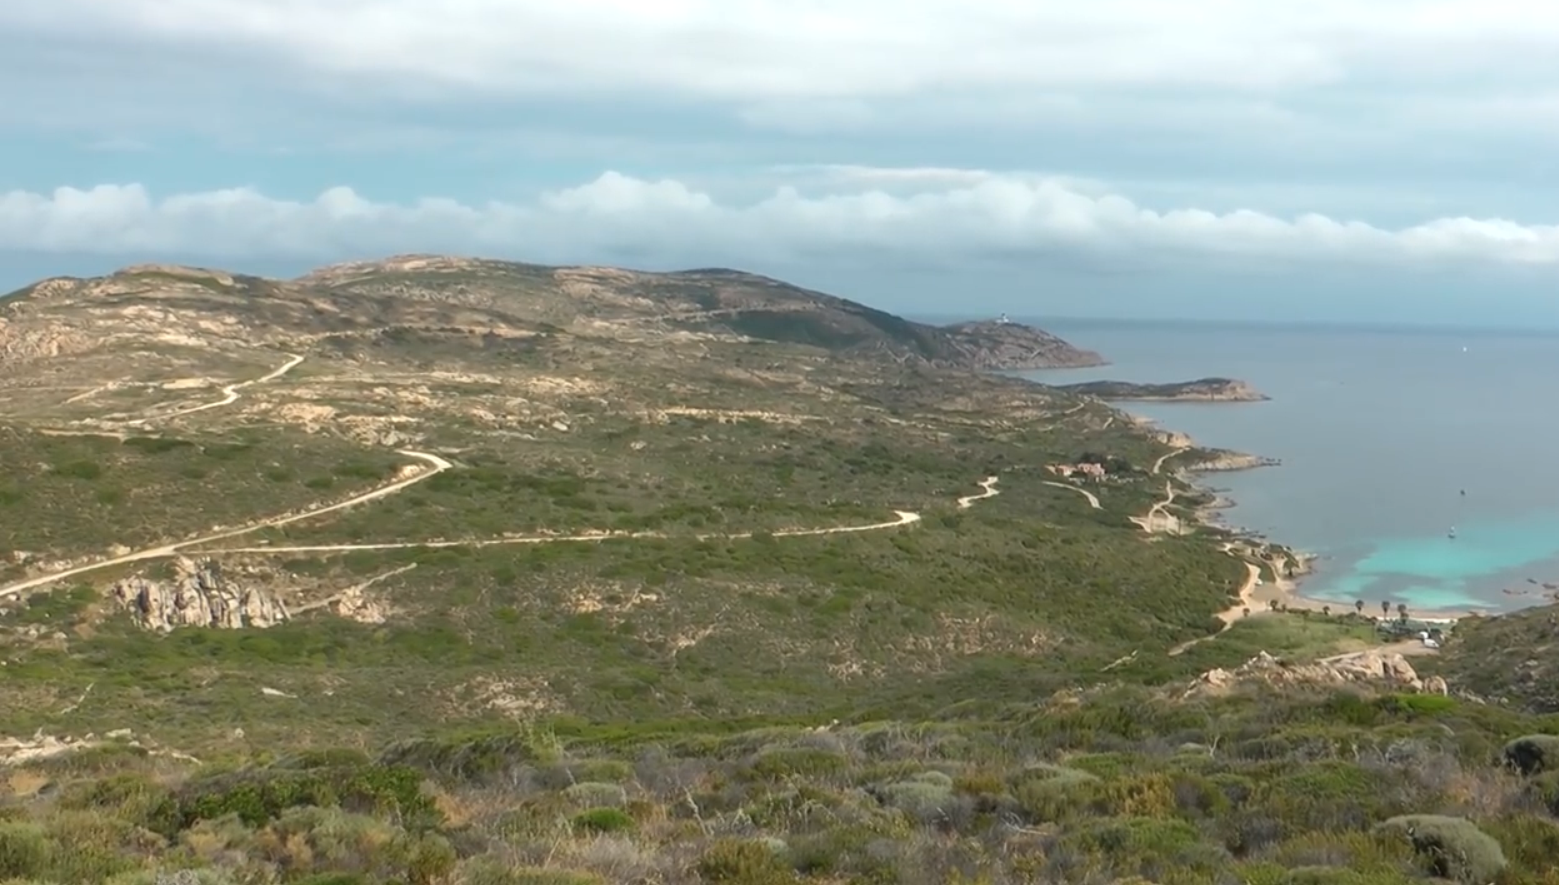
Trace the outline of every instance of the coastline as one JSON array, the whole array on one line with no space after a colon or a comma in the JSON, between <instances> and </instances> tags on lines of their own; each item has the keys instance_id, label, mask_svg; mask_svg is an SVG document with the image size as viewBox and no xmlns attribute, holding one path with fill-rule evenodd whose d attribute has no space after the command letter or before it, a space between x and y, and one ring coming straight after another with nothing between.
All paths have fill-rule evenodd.
<instances>
[{"instance_id":1,"label":"coastline","mask_svg":"<svg viewBox=\"0 0 1559 885\"><path fill-rule=\"evenodd\" d=\"M1354 612L1375 622L1397 620L1370 613L1376 607L1368 600L1361 612L1355 602L1335 601L1306 595L1301 591L1305 578L1313 574L1320 554L1287 547L1241 526L1227 514L1238 502L1200 483L1200 474L1239 471L1281 466L1280 460L1257 455L1201 446L1186 433L1164 429L1158 420L1116 408L1133 424L1156 433L1161 441L1174 447L1193 447L1217 453L1215 457L1201 462L1170 466L1168 471L1212 498L1210 502L1196 509L1190 521L1228 536L1226 550L1233 556L1259 568L1261 575L1238 590L1239 603L1217 616L1228 624L1243 617L1247 608L1252 616L1277 608L1292 611L1329 611L1336 616ZM1411 609L1410 619L1421 624L1454 624L1460 619L1493 616L1494 611L1465 608L1457 609Z\"/></svg>"}]
</instances>

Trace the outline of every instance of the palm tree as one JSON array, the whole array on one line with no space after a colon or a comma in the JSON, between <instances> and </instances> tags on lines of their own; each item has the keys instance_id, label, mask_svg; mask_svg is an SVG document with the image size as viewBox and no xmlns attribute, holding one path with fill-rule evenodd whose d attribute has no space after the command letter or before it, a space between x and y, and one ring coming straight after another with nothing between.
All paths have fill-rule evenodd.
<instances>
[{"instance_id":1,"label":"palm tree","mask_svg":"<svg viewBox=\"0 0 1559 885\"><path fill-rule=\"evenodd\" d=\"M1389 616L1390 608L1390 603L1386 600L1382 600L1380 604L1382 612L1382 617L1385 617Z\"/></svg>"},{"instance_id":2,"label":"palm tree","mask_svg":"<svg viewBox=\"0 0 1559 885\"><path fill-rule=\"evenodd\" d=\"M1279 604L1278 600L1269 600L1269 609L1274 612L1278 610Z\"/></svg>"},{"instance_id":3,"label":"palm tree","mask_svg":"<svg viewBox=\"0 0 1559 885\"><path fill-rule=\"evenodd\" d=\"M1365 605L1364 600L1360 599L1355 601L1355 605L1356 613L1361 615Z\"/></svg>"},{"instance_id":4,"label":"palm tree","mask_svg":"<svg viewBox=\"0 0 1559 885\"><path fill-rule=\"evenodd\" d=\"M1329 605L1324 605L1321 611L1324 617L1331 617L1331 609Z\"/></svg>"},{"instance_id":5,"label":"palm tree","mask_svg":"<svg viewBox=\"0 0 1559 885\"><path fill-rule=\"evenodd\" d=\"M1397 607L1397 611L1400 619L1405 622L1408 617L1408 607L1403 603L1399 603Z\"/></svg>"}]
</instances>

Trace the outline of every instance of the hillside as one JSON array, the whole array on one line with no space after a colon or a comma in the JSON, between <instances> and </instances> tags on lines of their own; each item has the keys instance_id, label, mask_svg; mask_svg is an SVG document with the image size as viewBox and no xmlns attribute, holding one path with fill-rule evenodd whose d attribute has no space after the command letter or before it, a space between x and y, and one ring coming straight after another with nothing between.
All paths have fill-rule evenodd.
<instances>
[{"instance_id":1,"label":"hillside","mask_svg":"<svg viewBox=\"0 0 1559 885\"><path fill-rule=\"evenodd\" d=\"M1554 605L1545 604L1495 617L1469 619L1458 624L1457 639L1435 663L1435 671L1495 703L1539 714L1559 714L1559 608Z\"/></svg>"},{"instance_id":2,"label":"hillside","mask_svg":"<svg viewBox=\"0 0 1559 885\"><path fill-rule=\"evenodd\" d=\"M1041 333L987 323L937 330L728 270L656 275L423 257L327 268L290 282L178 268L134 269L97 280L45 280L0 306L0 644L1 880L138 884L180 870L204 885L645 883L1093 883L1330 882L1349 866L1382 883L1417 882L1437 861L1392 816L1433 812L1475 823L1416 822L1478 856L1466 882L1497 868L1480 838L1503 844L1507 883L1537 883L1559 844L1545 815L1547 780L1518 780L1499 767L1502 742L1555 724L1442 692L1394 656L1319 660L1372 648L1375 632L1356 616L1241 612L1276 549L1196 522L1210 498L1165 461L1213 457L1181 437L1144 428L1094 398L972 369L1059 353ZM1105 475L1059 469L1086 461ZM1330 868L1295 880L1291 867Z\"/></svg>"},{"instance_id":3,"label":"hillside","mask_svg":"<svg viewBox=\"0 0 1559 885\"><path fill-rule=\"evenodd\" d=\"M948 333L977 343L944 359L903 359L895 339L802 343L733 332L756 308L796 302L800 290L732 272L648 275L419 257L326 268L290 282L184 268L135 268L97 280L46 280L5 304L2 448L10 471L0 482L0 596L61 607L64 628L18 638L40 662L38 689L63 698L114 673L143 687L111 694L61 720L16 694L16 727L104 731L157 713L189 748L242 727L251 746L277 727L290 740L366 739L387 708L397 731L410 735L439 721L499 722L519 712L589 718L840 714L878 704L935 710L978 681L992 699L1066 685L1073 667L1107 663L1124 643L1169 645L1205 634L1240 582L1243 567L1208 538L1147 544L1131 519L1153 507L1164 486L1150 478L1167 446L1110 411L1033 383L949 367L1038 333L972 324ZM240 701L264 688L304 698L335 692L328 715L301 726ZM1100 451L1127 469L1091 498L1044 468ZM793 316L860 317L932 347L926 328L823 295ZM234 720L208 732L187 716L232 704ZM1098 605L1101 595L1142 599L1127 616ZM1173 506L1189 515L1206 497L1184 488ZM411 681L424 701L404 701Z\"/></svg>"}]
</instances>

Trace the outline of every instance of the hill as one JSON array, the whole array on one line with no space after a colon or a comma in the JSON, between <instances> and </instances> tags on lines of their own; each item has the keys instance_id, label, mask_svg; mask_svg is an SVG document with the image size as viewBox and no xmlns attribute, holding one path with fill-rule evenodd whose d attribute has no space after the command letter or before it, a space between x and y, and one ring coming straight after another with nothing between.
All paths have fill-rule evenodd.
<instances>
[{"instance_id":1,"label":"hill","mask_svg":"<svg viewBox=\"0 0 1559 885\"><path fill-rule=\"evenodd\" d=\"M1507 882L1537 882L1554 850L1542 779L1520 780L1501 769L1499 746L1554 723L1433 691L1398 668L1272 667L1259 651L1308 661L1373 645L1374 632L1358 617L1240 611L1276 551L1196 522L1211 497L1162 467L1173 453L1195 464L1216 456L1067 391L973 370L1039 334L978 324L938 332L843 302L779 311L802 291L725 270L656 275L421 257L327 268L288 282L186 268L137 268L97 280L45 280L0 306L0 571L1 757L0 878L128 885L180 870L203 883L979 882L1330 882L1346 867L1402 883L1438 862L1392 816L1432 812L1474 822L1412 821L1454 842L1453 875L1491 871L1485 837L1505 846ZM819 342L815 327L855 331Z\"/></svg>"},{"instance_id":2,"label":"hill","mask_svg":"<svg viewBox=\"0 0 1559 885\"><path fill-rule=\"evenodd\" d=\"M115 346L93 335L94 325L108 323L182 347L224 343L275 344L323 334L368 334L415 327L490 332L560 328L642 340L691 335L799 344L850 355L880 355L942 368L1023 369L1104 364L1102 358L1037 329L1017 324L971 323L941 328L911 321L851 301L756 275L720 269L657 273L590 267L556 267L438 256L405 256L321 268L296 280L279 281L198 268L141 265L97 279L55 278L36 284L0 300L0 353L12 357L78 354Z\"/></svg>"}]
</instances>

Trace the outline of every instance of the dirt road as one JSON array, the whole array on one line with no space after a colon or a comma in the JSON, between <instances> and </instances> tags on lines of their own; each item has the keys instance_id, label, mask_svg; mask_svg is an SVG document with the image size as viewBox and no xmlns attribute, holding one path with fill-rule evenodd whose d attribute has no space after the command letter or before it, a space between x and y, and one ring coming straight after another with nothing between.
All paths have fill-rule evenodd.
<instances>
[{"instance_id":1,"label":"dirt road","mask_svg":"<svg viewBox=\"0 0 1559 885\"><path fill-rule=\"evenodd\" d=\"M574 535L557 535L553 534L503 537L473 540L399 542L289 546L265 546L226 548L198 551L202 555L233 554L262 555L266 554L327 553L391 550L421 548L482 547L552 543L574 543L640 539L668 539L676 536L657 531L621 532L595 531ZM774 537L795 537L853 533L883 530L912 524L921 521L921 514L909 511L895 511L895 520L868 524L810 529L781 530L768 533ZM726 534L700 534L686 537L697 541L746 539L754 537L753 532Z\"/></svg>"},{"instance_id":2,"label":"dirt road","mask_svg":"<svg viewBox=\"0 0 1559 885\"><path fill-rule=\"evenodd\" d=\"M1093 493L1080 487L1064 483L1053 481L1044 481L1042 484L1053 487L1065 489L1076 492L1084 496L1092 509L1103 509L1097 496Z\"/></svg>"},{"instance_id":3,"label":"dirt road","mask_svg":"<svg viewBox=\"0 0 1559 885\"><path fill-rule=\"evenodd\" d=\"M265 528L281 526L353 507L395 494L417 483L422 482L453 466L450 462L436 455L403 449L400 454L421 460L432 466L389 484L334 504L294 514L269 518L239 528L213 533L188 540L141 550L126 555L27 579L0 587L0 599L24 591L102 569L135 562L172 556L187 548L250 533Z\"/></svg>"},{"instance_id":4,"label":"dirt road","mask_svg":"<svg viewBox=\"0 0 1559 885\"><path fill-rule=\"evenodd\" d=\"M1154 504L1143 517L1130 517L1130 520L1143 528L1150 533L1157 531L1163 531L1177 534L1181 528L1179 518L1166 512L1164 508L1173 503L1177 495L1171 480L1165 482L1165 499ZM1163 528L1159 528L1160 516L1164 524Z\"/></svg>"},{"instance_id":5,"label":"dirt road","mask_svg":"<svg viewBox=\"0 0 1559 885\"><path fill-rule=\"evenodd\" d=\"M960 497L957 501L957 509L968 509L976 501L996 496L1001 493L995 487L999 480L998 476L989 476L977 484L983 489L981 493L969 496Z\"/></svg>"},{"instance_id":6,"label":"dirt road","mask_svg":"<svg viewBox=\"0 0 1559 885\"><path fill-rule=\"evenodd\" d=\"M1190 449L1187 445L1175 448L1169 452L1161 456L1156 460L1151 469L1151 473L1156 475L1160 473L1163 465L1166 460Z\"/></svg>"},{"instance_id":7,"label":"dirt road","mask_svg":"<svg viewBox=\"0 0 1559 885\"><path fill-rule=\"evenodd\" d=\"M453 467L452 463L434 454L401 449L399 453L425 462L431 466L389 484L338 503L298 513L264 519L239 528L217 532L23 580L0 587L0 598L99 570L130 563L173 556L185 551L202 555L233 554L322 553L467 546L483 547L499 545L598 541L623 538L667 538L660 532L613 533L595 532L571 536L549 535L492 538L483 540L402 542L359 544L235 547L193 551L194 547L335 512L390 496ZM918 523L923 517L917 512L896 510L894 520L854 526L783 530L770 533L773 537L793 537L856 533L883 530ZM304 355L292 355L289 361L261 378L224 386L224 399L180 410L164 417L177 417L228 405L238 401L242 389L281 377L304 361ZM957 499L959 509L967 509L976 501L999 495L997 476L989 476L980 482L981 493ZM697 540L752 538L753 532L725 535L696 535Z\"/></svg>"},{"instance_id":8,"label":"dirt road","mask_svg":"<svg viewBox=\"0 0 1559 885\"><path fill-rule=\"evenodd\" d=\"M250 533L264 528L280 526L338 511L392 495L452 467L451 463L436 455L405 450L399 453L424 460L432 467L395 482L339 503L291 515L270 518L242 527L171 544L146 549L118 557L20 581L0 588L0 598L83 574L119 565L172 556L182 552L200 555L238 554L327 553L424 548L474 547L561 542L596 542L615 539L671 537L661 532L594 532L576 535L541 535L454 541L428 541L355 544L262 546L188 550L193 547ZM922 514L911 511L895 511L895 520L852 526L783 530L770 533L773 537L797 537L868 532L906 526L922 521ZM696 540L752 538L754 533L744 533L694 536ZM992 477L981 484L989 493L996 478ZM976 500L990 495L970 496Z\"/></svg>"},{"instance_id":9,"label":"dirt road","mask_svg":"<svg viewBox=\"0 0 1559 885\"><path fill-rule=\"evenodd\" d=\"M272 381L285 375L304 361L305 357L301 355L291 355L289 361L277 369L259 378L223 386L223 399L216 401L182 409L169 414L166 418L178 417L233 404L241 397L239 391L247 387Z\"/></svg>"},{"instance_id":10,"label":"dirt road","mask_svg":"<svg viewBox=\"0 0 1559 885\"><path fill-rule=\"evenodd\" d=\"M1233 624L1245 616L1245 610L1252 607L1253 593L1261 574L1259 567L1246 561L1247 577L1237 593L1239 602L1215 616L1224 624L1217 632L1182 643L1168 650L1169 656L1177 656L1197 644L1212 639L1231 628Z\"/></svg>"}]
</instances>

